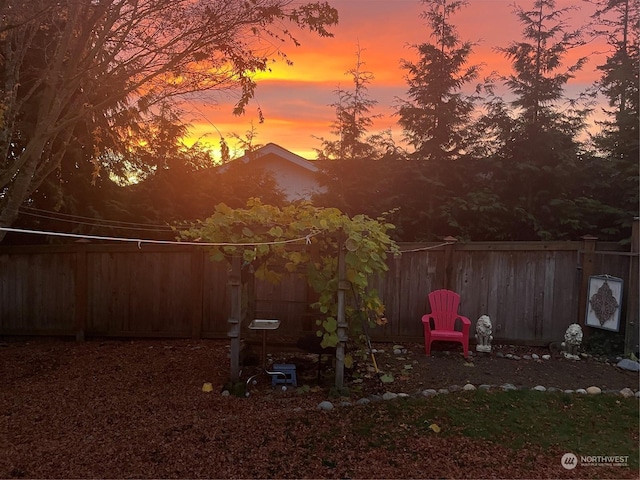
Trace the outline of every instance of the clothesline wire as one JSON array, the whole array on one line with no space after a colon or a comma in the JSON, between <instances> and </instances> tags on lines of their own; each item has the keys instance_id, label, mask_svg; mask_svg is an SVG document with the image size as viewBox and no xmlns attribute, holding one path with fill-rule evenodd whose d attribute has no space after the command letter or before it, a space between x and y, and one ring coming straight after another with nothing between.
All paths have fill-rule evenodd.
<instances>
[{"instance_id":1,"label":"clothesline wire","mask_svg":"<svg viewBox=\"0 0 640 480\"><path fill-rule=\"evenodd\" d=\"M309 243L311 238L322 232L313 232L305 236L292 239L266 242L248 242L244 243L226 242L204 242L182 241L159 240L136 238L132 238L69 233L15 228L9 227L0 227L0 231L40 235L54 236L89 240L116 241L128 243L137 243L139 247L143 244L187 245L210 246L250 246L277 245L293 243L303 241Z\"/></svg>"},{"instance_id":2,"label":"clothesline wire","mask_svg":"<svg viewBox=\"0 0 640 480\"><path fill-rule=\"evenodd\" d=\"M446 242L435 245L426 247L415 248L415 249L400 250L400 253L407 253L423 251L434 249L449 245L454 244L454 242Z\"/></svg>"},{"instance_id":3,"label":"clothesline wire","mask_svg":"<svg viewBox=\"0 0 640 480\"><path fill-rule=\"evenodd\" d=\"M287 240L266 242L250 242L244 243L222 242L196 242L146 239L96 235L86 234L75 234L71 233L4 227L0 227L0 231L19 233L56 236L72 238L116 241L136 243L183 245L216 246L248 246L271 245L294 243L300 241L308 241L311 237L321 233L318 232L302 237ZM143 228L129 227L114 225L104 225L87 223L42 216L43 218L47 218L79 224L101 226L126 229L150 231L162 231L152 228ZM453 244L455 242L444 242L439 244L426 247L422 247L413 249L400 250L396 252L390 251L386 253L410 253L430 250ZM69 217L84 218L91 219L88 217L83 217L65 214L61 214ZM146 225L127 222L119 222L132 225ZM28 215L41 216L34 214L24 213Z\"/></svg>"}]
</instances>

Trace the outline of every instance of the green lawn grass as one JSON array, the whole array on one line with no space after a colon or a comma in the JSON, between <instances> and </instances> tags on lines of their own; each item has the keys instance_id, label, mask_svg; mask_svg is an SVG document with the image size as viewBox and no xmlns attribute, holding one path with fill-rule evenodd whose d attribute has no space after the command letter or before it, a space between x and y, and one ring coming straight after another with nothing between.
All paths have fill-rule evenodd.
<instances>
[{"instance_id":1,"label":"green lawn grass","mask_svg":"<svg viewBox=\"0 0 640 480\"><path fill-rule=\"evenodd\" d=\"M629 467L638 469L639 405L637 398L627 399L612 395L587 395L525 391L487 392L477 391L461 394L436 396L428 398L415 398L382 403L367 414L353 419L353 432L372 442L371 446L392 445L396 442L388 442L390 435L397 435L404 431L408 435L434 435L433 426L440 430L440 435L476 438L519 449L529 445L536 445L546 449L555 446L579 456L604 455L629 456Z\"/></svg>"}]
</instances>

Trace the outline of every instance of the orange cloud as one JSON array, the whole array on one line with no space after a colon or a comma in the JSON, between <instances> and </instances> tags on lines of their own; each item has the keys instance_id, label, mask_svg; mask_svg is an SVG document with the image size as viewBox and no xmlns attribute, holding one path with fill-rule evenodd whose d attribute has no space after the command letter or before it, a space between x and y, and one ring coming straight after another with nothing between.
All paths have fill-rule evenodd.
<instances>
[{"instance_id":1,"label":"orange cloud","mask_svg":"<svg viewBox=\"0 0 640 480\"><path fill-rule=\"evenodd\" d=\"M334 38L321 38L303 31L296 35L302 46L283 46L292 66L281 60L270 65L270 71L257 76L258 88L256 97L247 108L245 115L236 118L232 114L233 98L209 95L197 102L192 101L194 108L190 120L194 127L189 140L200 137L217 146L220 134L228 138L232 131L242 136L253 125L258 132L257 143L264 144L272 142L307 158L315 158L314 148L320 148L318 137L331 138L331 124L336 116L330 104L336 101L335 90L339 87L347 90L352 87L351 77L344 73L355 67L358 44L362 50L363 69L372 73L375 78L368 87L370 98L379 102L374 112L384 115L374 125L372 132L391 128L397 142L402 137L393 114L396 99L406 97L405 73L400 67L400 59L416 60L416 52L409 46L431 41L430 32L420 14L425 8L418 0L329 0L340 12L340 24L333 29ZM497 71L503 74L510 73L510 62L495 49L521 39L522 26L512 11L512 0L472 0L453 18L462 40L477 42L471 64L484 63L481 76ZM592 83L599 76L594 66L603 61L603 56L592 54L603 47L590 44L571 53L567 63L583 55L590 55L590 61L578 78L572 81L568 90L575 92ZM571 14L574 27L583 26L589 14L583 10ZM557 0L558 8L569 5L587 6L576 0ZM530 8L533 0L517 1L525 9ZM265 123L259 124L258 108L265 115Z\"/></svg>"}]
</instances>

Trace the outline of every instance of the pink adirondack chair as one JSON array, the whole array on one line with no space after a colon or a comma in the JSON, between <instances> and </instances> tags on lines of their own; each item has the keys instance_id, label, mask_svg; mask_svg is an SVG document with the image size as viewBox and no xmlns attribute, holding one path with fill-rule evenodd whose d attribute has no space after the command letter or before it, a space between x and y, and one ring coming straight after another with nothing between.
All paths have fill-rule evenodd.
<instances>
[{"instance_id":1,"label":"pink adirondack chair","mask_svg":"<svg viewBox=\"0 0 640 480\"><path fill-rule=\"evenodd\" d=\"M461 343L463 347L464 357L468 357L469 338L469 334L471 323L468 318L458 314L458 308L460 300L460 295L450 290L441 289L429 293L428 297L432 313L423 315L422 320L424 328L425 344L426 355L430 355L431 343L434 341L445 341ZM462 323L462 331L454 330L455 323L458 318Z\"/></svg>"}]
</instances>

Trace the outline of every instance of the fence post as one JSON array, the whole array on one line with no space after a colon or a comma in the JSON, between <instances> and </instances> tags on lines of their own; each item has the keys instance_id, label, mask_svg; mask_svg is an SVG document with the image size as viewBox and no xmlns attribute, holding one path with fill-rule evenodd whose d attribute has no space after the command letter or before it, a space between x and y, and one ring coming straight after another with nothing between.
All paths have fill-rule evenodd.
<instances>
[{"instance_id":1,"label":"fence post","mask_svg":"<svg viewBox=\"0 0 640 480\"><path fill-rule=\"evenodd\" d=\"M627 305L625 329L625 336L624 353L627 357L632 353L637 353L638 341L638 329L640 310L639 300L640 294L639 272L640 236L639 228L640 217L635 217L632 225L631 254L629 265L629 279L627 293Z\"/></svg>"},{"instance_id":2,"label":"fence post","mask_svg":"<svg viewBox=\"0 0 640 480\"><path fill-rule=\"evenodd\" d=\"M586 321L587 306L589 283L589 278L593 275L594 269L594 254L597 237L590 235L586 235L580 238L583 240L582 251L582 275L579 299L577 323L582 326L583 332L583 341L587 339L589 335L589 329L587 328Z\"/></svg>"},{"instance_id":3,"label":"fence post","mask_svg":"<svg viewBox=\"0 0 640 480\"><path fill-rule=\"evenodd\" d=\"M76 260L74 276L75 290L75 305L74 320L76 341L83 342L85 338L87 323L88 291L87 262L87 249L85 243L76 243Z\"/></svg>"},{"instance_id":4,"label":"fence post","mask_svg":"<svg viewBox=\"0 0 640 480\"><path fill-rule=\"evenodd\" d=\"M234 383L238 382L240 378L240 326L242 307L241 282L241 257L236 255L232 259L231 271L229 276L230 298L231 303L230 310L230 315L228 319L228 323L230 327L228 334L230 338L230 381Z\"/></svg>"},{"instance_id":5,"label":"fence post","mask_svg":"<svg viewBox=\"0 0 640 480\"><path fill-rule=\"evenodd\" d=\"M191 254L191 302L191 335L193 339L200 339L202 336L202 330L204 310L204 271L204 257L203 259L204 250L196 247Z\"/></svg>"},{"instance_id":6,"label":"fence post","mask_svg":"<svg viewBox=\"0 0 640 480\"><path fill-rule=\"evenodd\" d=\"M456 246L457 238L450 236L446 236L443 240L448 243L445 246L445 257L444 280L444 288L448 290L453 290L454 281L453 266L453 254Z\"/></svg>"}]
</instances>

